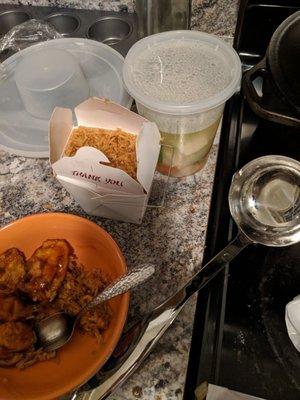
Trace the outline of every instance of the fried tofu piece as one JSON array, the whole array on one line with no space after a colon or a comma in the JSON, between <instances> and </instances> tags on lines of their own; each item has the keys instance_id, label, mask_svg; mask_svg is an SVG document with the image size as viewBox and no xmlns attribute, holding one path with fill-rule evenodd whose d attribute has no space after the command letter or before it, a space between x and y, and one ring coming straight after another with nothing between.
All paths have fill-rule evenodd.
<instances>
[{"instance_id":1,"label":"fried tofu piece","mask_svg":"<svg viewBox=\"0 0 300 400\"><path fill-rule=\"evenodd\" d=\"M4 322L20 320L25 319L33 315L33 306L29 304L25 304L20 298L12 295L0 295L0 321L4 321Z\"/></svg>"},{"instance_id":2,"label":"fried tofu piece","mask_svg":"<svg viewBox=\"0 0 300 400\"><path fill-rule=\"evenodd\" d=\"M1 350L3 351L14 352L18 352L26 350L32 347L36 340L35 334L32 328L28 325L22 322L7 322L0 325L0 348L5 348Z\"/></svg>"},{"instance_id":3,"label":"fried tofu piece","mask_svg":"<svg viewBox=\"0 0 300 400\"><path fill-rule=\"evenodd\" d=\"M23 281L26 271L24 254L16 248L11 248L6 251L0 255L0 293L6 294L13 293L19 286Z\"/></svg>"},{"instance_id":4,"label":"fried tofu piece","mask_svg":"<svg viewBox=\"0 0 300 400\"><path fill-rule=\"evenodd\" d=\"M2 347L0 347L0 367L10 367L15 365L23 358L22 353L14 353L10 352L6 349Z\"/></svg>"},{"instance_id":5,"label":"fried tofu piece","mask_svg":"<svg viewBox=\"0 0 300 400\"><path fill-rule=\"evenodd\" d=\"M42 246L38 248L27 262L27 273L25 281L24 290L31 298L34 301L49 302L54 299L64 279L70 260L71 255L73 255L73 250L66 240L55 239L45 241Z\"/></svg>"}]
</instances>

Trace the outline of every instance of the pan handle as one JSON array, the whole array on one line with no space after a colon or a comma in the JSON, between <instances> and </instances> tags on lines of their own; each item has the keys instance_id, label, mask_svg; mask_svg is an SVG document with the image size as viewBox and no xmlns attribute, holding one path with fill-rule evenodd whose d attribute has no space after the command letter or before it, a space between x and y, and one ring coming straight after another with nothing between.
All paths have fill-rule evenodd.
<instances>
[{"instance_id":1,"label":"pan handle","mask_svg":"<svg viewBox=\"0 0 300 400\"><path fill-rule=\"evenodd\" d=\"M290 116L272 111L265 108L262 103L262 98L258 94L253 84L254 80L259 77L264 78L268 77L268 72L266 66L266 59L264 59L244 74L242 85L245 96L250 106L255 113L261 117L270 121L282 124L293 127L300 127L300 119Z\"/></svg>"}]
</instances>

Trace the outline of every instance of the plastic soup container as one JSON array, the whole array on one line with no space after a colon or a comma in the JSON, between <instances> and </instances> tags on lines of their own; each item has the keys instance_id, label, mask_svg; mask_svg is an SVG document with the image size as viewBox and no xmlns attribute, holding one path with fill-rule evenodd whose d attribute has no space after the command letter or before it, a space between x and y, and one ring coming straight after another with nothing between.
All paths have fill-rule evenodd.
<instances>
[{"instance_id":1,"label":"plastic soup container","mask_svg":"<svg viewBox=\"0 0 300 400\"><path fill-rule=\"evenodd\" d=\"M126 57L123 69L123 78L126 89L135 99L139 113L157 124L162 136L162 147L157 168L160 172L168 174L171 169L171 176L181 177L193 174L203 168L214 140L226 101L239 89L241 76L241 62L234 49L220 39L212 35L195 31L174 31L156 34L145 38L139 41L131 48Z\"/></svg>"}]
</instances>

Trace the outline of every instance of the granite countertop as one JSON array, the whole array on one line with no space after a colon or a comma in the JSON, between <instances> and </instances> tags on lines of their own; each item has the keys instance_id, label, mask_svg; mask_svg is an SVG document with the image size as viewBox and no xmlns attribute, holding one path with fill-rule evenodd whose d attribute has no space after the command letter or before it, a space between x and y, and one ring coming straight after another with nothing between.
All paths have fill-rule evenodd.
<instances>
[{"instance_id":1,"label":"granite countertop","mask_svg":"<svg viewBox=\"0 0 300 400\"><path fill-rule=\"evenodd\" d=\"M118 243L124 254L129 267L148 261L155 263L158 267L156 275L142 287L133 290L130 303L129 320L145 314L172 294L186 282L200 268L203 253L218 144L214 144L207 163L203 170L193 176L181 179L170 179L164 207L147 209L142 225L137 225L103 219L86 215L52 175L50 166L47 160L18 157L10 155L0 150L0 226L26 215L41 212L61 211L80 215L94 221L108 231ZM172 326L161 339L148 358L133 376L108 399L112 400L178 400L182 399L191 337L193 325L195 299L191 299ZM193 0L192 28L224 36L232 36L236 19L237 0ZM33 1L21 0L0 0L3 3L42 5L56 5L87 8L98 8L117 11L125 5L129 11L133 11L135 3L131 0L114 1L52 0Z\"/></svg>"}]
</instances>

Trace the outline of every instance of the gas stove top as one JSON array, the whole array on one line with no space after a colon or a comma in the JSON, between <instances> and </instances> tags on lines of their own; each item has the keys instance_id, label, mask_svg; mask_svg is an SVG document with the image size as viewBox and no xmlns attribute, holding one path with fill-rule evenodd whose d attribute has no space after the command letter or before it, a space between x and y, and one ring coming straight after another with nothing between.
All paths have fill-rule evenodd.
<instances>
[{"instance_id":1,"label":"gas stove top","mask_svg":"<svg viewBox=\"0 0 300 400\"><path fill-rule=\"evenodd\" d=\"M284 317L286 304L300 293L300 244L285 248L267 248L259 245L251 246L245 250L219 274L211 286L199 294L184 398L188 400L194 399L194 389L205 381L269 400L300 400L300 355L293 346L287 334ZM238 169L254 158L269 154L280 154L300 160L300 130L261 120L252 112L242 95L238 94L228 102L225 109L210 216L207 234L205 260L207 260L225 245L236 232L229 213L227 198L232 175ZM250 68L262 59L273 32L282 21L300 8L300 0L252 1L242 2L240 9L235 40L235 47L239 53L245 70Z\"/></svg>"}]
</instances>

